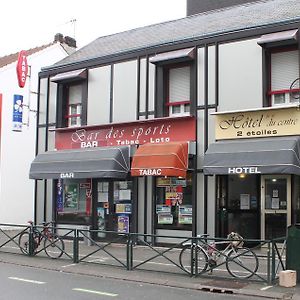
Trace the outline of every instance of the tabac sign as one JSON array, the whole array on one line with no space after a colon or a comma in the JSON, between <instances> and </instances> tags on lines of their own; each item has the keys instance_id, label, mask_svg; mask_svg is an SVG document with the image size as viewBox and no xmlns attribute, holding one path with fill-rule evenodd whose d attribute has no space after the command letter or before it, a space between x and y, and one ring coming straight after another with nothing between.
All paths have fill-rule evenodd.
<instances>
[{"instance_id":1,"label":"tabac sign","mask_svg":"<svg viewBox=\"0 0 300 300\"><path fill-rule=\"evenodd\" d=\"M215 134L215 140L245 138L252 138L276 136L296 135L300 135L300 111L298 107L293 106L293 107L263 109L254 111L247 111L215 114L216 121Z\"/></svg>"},{"instance_id":2,"label":"tabac sign","mask_svg":"<svg viewBox=\"0 0 300 300\"><path fill-rule=\"evenodd\" d=\"M96 126L88 126L74 129L73 128L56 129L55 145L57 150L67 149L84 148L110 146L137 145L148 143L165 143L177 141L194 141L196 138L196 123L194 117L189 116L187 117L153 119L145 121L140 121L124 123L119 123Z\"/></svg>"},{"instance_id":3,"label":"tabac sign","mask_svg":"<svg viewBox=\"0 0 300 300\"><path fill-rule=\"evenodd\" d=\"M19 87L23 88L25 86L28 69L27 56L26 51L23 50L19 52L17 64L16 69L18 81Z\"/></svg>"}]
</instances>

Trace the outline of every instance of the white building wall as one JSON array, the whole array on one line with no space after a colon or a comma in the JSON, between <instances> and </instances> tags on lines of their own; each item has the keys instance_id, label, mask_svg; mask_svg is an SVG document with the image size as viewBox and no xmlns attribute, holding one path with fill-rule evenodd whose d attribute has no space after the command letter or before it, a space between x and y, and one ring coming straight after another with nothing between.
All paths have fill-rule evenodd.
<instances>
[{"instance_id":1,"label":"white building wall","mask_svg":"<svg viewBox=\"0 0 300 300\"><path fill-rule=\"evenodd\" d=\"M257 43L257 39L254 39L219 45L219 104L218 111L223 111L255 108L262 107L262 48Z\"/></svg>"},{"instance_id":2,"label":"white building wall","mask_svg":"<svg viewBox=\"0 0 300 300\"><path fill-rule=\"evenodd\" d=\"M18 94L23 95L24 104L30 103L30 109L36 110L37 102L38 80L38 74L42 66L48 66L65 57L67 54L58 43L28 57L28 64L31 68L31 77L27 79L24 89L18 87L16 71L16 62L4 67L0 71L0 92L3 96L1 138L0 171L0 223L12 223L23 224L34 218L34 180L29 180L29 173L30 165L35 156L36 122L36 112L29 112L24 106L24 117L23 121L30 124L23 126L22 132L13 132L12 130L13 95Z\"/></svg>"}]
</instances>

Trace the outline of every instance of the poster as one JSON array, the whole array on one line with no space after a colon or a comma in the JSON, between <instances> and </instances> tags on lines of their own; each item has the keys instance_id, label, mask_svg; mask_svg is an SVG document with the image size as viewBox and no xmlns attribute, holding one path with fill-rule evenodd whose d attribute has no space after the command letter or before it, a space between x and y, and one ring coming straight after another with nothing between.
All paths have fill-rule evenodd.
<instances>
[{"instance_id":1,"label":"poster","mask_svg":"<svg viewBox=\"0 0 300 300\"><path fill-rule=\"evenodd\" d=\"M180 213L178 220L179 224L192 224L192 216L190 215L181 215Z\"/></svg>"},{"instance_id":2,"label":"poster","mask_svg":"<svg viewBox=\"0 0 300 300\"><path fill-rule=\"evenodd\" d=\"M180 214L185 215L192 215L192 205L181 205L179 208L179 214L182 215Z\"/></svg>"},{"instance_id":3,"label":"poster","mask_svg":"<svg viewBox=\"0 0 300 300\"><path fill-rule=\"evenodd\" d=\"M105 226L105 209L102 207L97 207L97 220L98 230L102 230L104 231L106 229ZM98 232L98 237L101 237L103 238L107 235L104 232Z\"/></svg>"},{"instance_id":4,"label":"poster","mask_svg":"<svg viewBox=\"0 0 300 300\"><path fill-rule=\"evenodd\" d=\"M62 212L63 210L64 205L63 204L63 184L62 179L59 179L57 183L57 197L56 206L57 212Z\"/></svg>"},{"instance_id":5,"label":"poster","mask_svg":"<svg viewBox=\"0 0 300 300\"><path fill-rule=\"evenodd\" d=\"M116 205L116 212L117 214L121 213L126 214L131 214L131 204L129 203L122 204L124 203L119 203L117 204Z\"/></svg>"},{"instance_id":6,"label":"poster","mask_svg":"<svg viewBox=\"0 0 300 300\"><path fill-rule=\"evenodd\" d=\"M156 212L157 214L164 213L171 213L171 206L167 205L156 205Z\"/></svg>"},{"instance_id":7,"label":"poster","mask_svg":"<svg viewBox=\"0 0 300 300\"><path fill-rule=\"evenodd\" d=\"M250 194L240 194L240 209L243 210L249 210L250 208Z\"/></svg>"},{"instance_id":8,"label":"poster","mask_svg":"<svg viewBox=\"0 0 300 300\"><path fill-rule=\"evenodd\" d=\"M78 196L79 198L78 184L66 184L64 188L65 189L64 198L64 208L70 208L77 209L78 207Z\"/></svg>"},{"instance_id":9,"label":"poster","mask_svg":"<svg viewBox=\"0 0 300 300\"><path fill-rule=\"evenodd\" d=\"M118 232L125 233L129 233L129 216L125 215L120 215L122 216L118 216Z\"/></svg>"},{"instance_id":10,"label":"poster","mask_svg":"<svg viewBox=\"0 0 300 300\"><path fill-rule=\"evenodd\" d=\"M279 198L272 198L272 209L279 209Z\"/></svg>"},{"instance_id":11,"label":"poster","mask_svg":"<svg viewBox=\"0 0 300 300\"><path fill-rule=\"evenodd\" d=\"M127 190L119 190L119 200L131 200L131 190L129 189L125 189Z\"/></svg>"},{"instance_id":12,"label":"poster","mask_svg":"<svg viewBox=\"0 0 300 300\"><path fill-rule=\"evenodd\" d=\"M173 215L171 214L158 214L158 224L173 224Z\"/></svg>"}]
</instances>

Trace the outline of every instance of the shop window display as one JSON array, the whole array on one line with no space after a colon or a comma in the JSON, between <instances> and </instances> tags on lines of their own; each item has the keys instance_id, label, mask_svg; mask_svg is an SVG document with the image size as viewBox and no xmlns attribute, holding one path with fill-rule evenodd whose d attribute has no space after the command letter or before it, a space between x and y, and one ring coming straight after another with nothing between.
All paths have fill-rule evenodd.
<instances>
[{"instance_id":1,"label":"shop window display","mask_svg":"<svg viewBox=\"0 0 300 300\"><path fill-rule=\"evenodd\" d=\"M192 223L192 194L191 177L189 173L186 179L174 177L158 177L156 180L156 204L155 208L157 228L174 229L186 229L190 230Z\"/></svg>"},{"instance_id":2,"label":"shop window display","mask_svg":"<svg viewBox=\"0 0 300 300\"><path fill-rule=\"evenodd\" d=\"M57 216L57 221L60 223L73 223L86 224L90 222L91 212L91 180L87 179L67 179L63 180L57 180L56 206Z\"/></svg>"}]
</instances>

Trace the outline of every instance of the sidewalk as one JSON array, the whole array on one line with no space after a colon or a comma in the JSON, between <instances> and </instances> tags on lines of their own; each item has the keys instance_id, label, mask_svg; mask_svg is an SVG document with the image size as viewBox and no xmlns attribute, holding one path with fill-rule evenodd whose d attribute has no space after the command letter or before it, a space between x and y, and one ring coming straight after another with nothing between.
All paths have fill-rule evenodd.
<instances>
[{"instance_id":1,"label":"sidewalk","mask_svg":"<svg viewBox=\"0 0 300 300\"><path fill-rule=\"evenodd\" d=\"M19 250L15 246L14 251L9 251L12 249L7 249L8 252L0 252L0 262L45 269L62 272L80 274L99 277L100 278L108 278L131 281L150 284L197 290L205 292L212 292L228 294L265 297L267 299L296 299L300 300L300 284L293 288L287 288L281 287L277 284L269 287L266 283L253 281L239 281L232 278L230 279L224 278L218 279L214 276L207 275L202 277L192 278L185 274L165 272L161 272L153 270L143 270L137 269L129 271L124 268L119 266L109 265L105 264L102 257L93 260L98 263L92 263L92 259L88 262L81 262L75 265L72 260L68 258L54 259L50 259L41 254L34 257L30 257L25 255L21 255ZM85 245L84 243L80 243L81 251L90 251L95 247ZM117 246L115 251L122 251L121 245L118 250ZM67 248L72 245L70 243Z\"/></svg>"}]
</instances>

